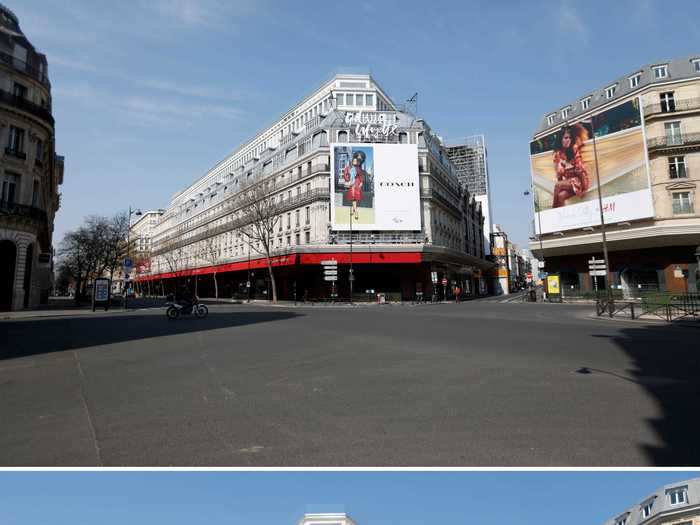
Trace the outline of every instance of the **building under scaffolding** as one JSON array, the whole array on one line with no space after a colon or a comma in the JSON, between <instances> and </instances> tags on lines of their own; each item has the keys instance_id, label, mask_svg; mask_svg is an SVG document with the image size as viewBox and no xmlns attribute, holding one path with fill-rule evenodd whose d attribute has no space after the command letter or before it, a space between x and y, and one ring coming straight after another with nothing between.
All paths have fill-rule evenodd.
<instances>
[{"instance_id":1,"label":"building under scaffolding","mask_svg":"<svg viewBox=\"0 0 700 525\"><path fill-rule=\"evenodd\" d=\"M492 232L492 217L490 205L490 188L488 174L487 150L484 135L476 135L445 143L450 160L457 169L458 179L481 204L484 217L484 229L485 247L489 244L490 236Z\"/></svg>"}]
</instances>

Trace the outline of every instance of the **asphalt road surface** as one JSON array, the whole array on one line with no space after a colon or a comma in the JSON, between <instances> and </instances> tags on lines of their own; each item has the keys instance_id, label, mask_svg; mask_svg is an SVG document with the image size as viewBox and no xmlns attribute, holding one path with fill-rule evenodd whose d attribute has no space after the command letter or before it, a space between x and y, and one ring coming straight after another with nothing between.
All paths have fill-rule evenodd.
<instances>
[{"instance_id":1,"label":"asphalt road surface","mask_svg":"<svg viewBox=\"0 0 700 525\"><path fill-rule=\"evenodd\" d=\"M207 466L544 466L699 465L698 410L700 403L700 330L696 328L591 319L592 306L502 303L495 301L475 301L454 305L305 308L240 305L212 305L208 319L167 320L162 309L64 318L0 321L0 465Z\"/></svg>"}]
</instances>

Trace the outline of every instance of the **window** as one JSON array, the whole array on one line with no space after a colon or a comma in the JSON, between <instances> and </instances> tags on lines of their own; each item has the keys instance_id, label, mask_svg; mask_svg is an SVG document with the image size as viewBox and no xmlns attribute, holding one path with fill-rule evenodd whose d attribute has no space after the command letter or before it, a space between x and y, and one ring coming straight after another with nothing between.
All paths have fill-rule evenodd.
<instances>
[{"instance_id":1,"label":"window","mask_svg":"<svg viewBox=\"0 0 700 525\"><path fill-rule=\"evenodd\" d=\"M551 126L554 122L555 118L555 114L551 114L547 116L547 124Z\"/></svg>"},{"instance_id":2,"label":"window","mask_svg":"<svg viewBox=\"0 0 700 525\"><path fill-rule=\"evenodd\" d=\"M676 108L675 106L674 93L672 92L665 92L660 94L660 98L661 110L663 113L674 112Z\"/></svg>"},{"instance_id":3,"label":"window","mask_svg":"<svg viewBox=\"0 0 700 525\"><path fill-rule=\"evenodd\" d=\"M295 236L295 241L296 245L300 245L300 235L298 232Z\"/></svg>"},{"instance_id":4,"label":"window","mask_svg":"<svg viewBox=\"0 0 700 525\"><path fill-rule=\"evenodd\" d=\"M21 129L14 126L10 126L8 145L8 150L13 153L19 153L23 152L24 146L24 130Z\"/></svg>"},{"instance_id":5,"label":"window","mask_svg":"<svg viewBox=\"0 0 700 525\"><path fill-rule=\"evenodd\" d=\"M367 94L365 95L366 101L366 105L369 106L373 106L374 104L374 98L373 94ZM697 68L697 64L696 62L696 66ZM697 62L700 63L700 61Z\"/></svg>"},{"instance_id":6,"label":"window","mask_svg":"<svg viewBox=\"0 0 700 525\"><path fill-rule=\"evenodd\" d=\"M692 61L693 67L695 72L700 72L700 59L693 59Z\"/></svg>"},{"instance_id":7,"label":"window","mask_svg":"<svg viewBox=\"0 0 700 525\"><path fill-rule=\"evenodd\" d=\"M37 139L35 153L35 164L39 165L40 166L42 165L43 157L43 143L44 142L39 139Z\"/></svg>"},{"instance_id":8,"label":"window","mask_svg":"<svg viewBox=\"0 0 700 525\"><path fill-rule=\"evenodd\" d=\"M633 88L638 87L641 79L641 73L636 73L636 74L630 77L629 76L629 80L630 88Z\"/></svg>"},{"instance_id":9,"label":"window","mask_svg":"<svg viewBox=\"0 0 700 525\"><path fill-rule=\"evenodd\" d=\"M568 117L572 107L568 106L567 107L561 110L561 114L562 120L566 120Z\"/></svg>"},{"instance_id":10,"label":"window","mask_svg":"<svg viewBox=\"0 0 700 525\"><path fill-rule=\"evenodd\" d=\"M671 489L667 491L669 499L670 505L678 505L683 503L687 503L687 487L680 487L678 488Z\"/></svg>"},{"instance_id":11,"label":"window","mask_svg":"<svg viewBox=\"0 0 700 525\"><path fill-rule=\"evenodd\" d=\"M297 198L298 197L302 196L301 195L301 186L298 186L296 189Z\"/></svg>"},{"instance_id":12,"label":"window","mask_svg":"<svg viewBox=\"0 0 700 525\"><path fill-rule=\"evenodd\" d=\"M606 99L610 99L614 97L616 90L617 86L616 84L610 86L605 89L605 95Z\"/></svg>"},{"instance_id":13,"label":"window","mask_svg":"<svg viewBox=\"0 0 700 525\"><path fill-rule=\"evenodd\" d=\"M308 194L311 190L311 183L307 183L306 186L306 191Z\"/></svg>"},{"instance_id":14,"label":"window","mask_svg":"<svg viewBox=\"0 0 700 525\"><path fill-rule=\"evenodd\" d=\"M652 67L653 73L655 79L664 79L668 77L668 66L666 65L658 65L660 66L656 66Z\"/></svg>"},{"instance_id":15,"label":"window","mask_svg":"<svg viewBox=\"0 0 700 525\"><path fill-rule=\"evenodd\" d=\"M305 224L310 224L310 208L308 205L305 209Z\"/></svg>"},{"instance_id":16,"label":"window","mask_svg":"<svg viewBox=\"0 0 700 525\"><path fill-rule=\"evenodd\" d=\"M19 176L17 175L6 173L2 180L2 184L0 196L0 201L7 203L15 203L18 192Z\"/></svg>"},{"instance_id":17,"label":"window","mask_svg":"<svg viewBox=\"0 0 700 525\"><path fill-rule=\"evenodd\" d=\"M300 210L297 209L295 212L295 226L297 226L297 228L300 224Z\"/></svg>"},{"instance_id":18,"label":"window","mask_svg":"<svg viewBox=\"0 0 700 525\"><path fill-rule=\"evenodd\" d=\"M589 108L590 106L591 98L590 96L581 100L581 106L582 110L585 110Z\"/></svg>"},{"instance_id":19,"label":"window","mask_svg":"<svg viewBox=\"0 0 700 525\"><path fill-rule=\"evenodd\" d=\"M344 94L340 93L336 95L337 103L338 106L342 106L345 105L345 99Z\"/></svg>"},{"instance_id":20,"label":"window","mask_svg":"<svg viewBox=\"0 0 700 525\"><path fill-rule=\"evenodd\" d=\"M38 180L34 180L33 184L32 201L32 205L33 207L37 207L39 202L40 194L39 190L40 190L39 182Z\"/></svg>"},{"instance_id":21,"label":"window","mask_svg":"<svg viewBox=\"0 0 700 525\"><path fill-rule=\"evenodd\" d=\"M283 218L281 214L279 217L279 226L278 231L282 231L283 227Z\"/></svg>"},{"instance_id":22,"label":"window","mask_svg":"<svg viewBox=\"0 0 700 525\"><path fill-rule=\"evenodd\" d=\"M15 82L13 88L13 94L14 96L19 98L26 99L27 97L27 87L19 83Z\"/></svg>"},{"instance_id":23,"label":"window","mask_svg":"<svg viewBox=\"0 0 700 525\"><path fill-rule=\"evenodd\" d=\"M625 515L620 517L615 520L615 525L626 525L627 517L627 515Z\"/></svg>"},{"instance_id":24,"label":"window","mask_svg":"<svg viewBox=\"0 0 700 525\"><path fill-rule=\"evenodd\" d=\"M692 204L690 192L679 192L677 193L673 193L672 200L673 214L689 214L694 213L693 202Z\"/></svg>"},{"instance_id":25,"label":"window","mask_svg":"<svg viewBox=\"0 0 700 525\"><path fill-rule=\"evenodd\" d=\"M305 243L308 244L310 243L310 233L311 232L307 231L305 233Z\"/></svg>"},{"instance_id":26,"label":"window","mask_svg":"<svg viewBox=\"0 0 700 525\"><path fill-rule=\"evenodd\" d=\"M356 97L356 105L359 106L364 106L364 94L357 94Z\"/></svg>"},{"instance_id":27,"label":"window","mask_svg":"<svg viewBox=\"0 0 700 525\"><path fill-rule=\"evenodd\" d=\"M407 133L403 132L400 132L399 135L399 143L402 144L407 144L408 142L408 137Z\"/></svg>"},{"instance_id":28,"label":"window","mask_svg":"<svg viewBox=\"0 0 700 525\"><path fill-rule=\"evenodd\" d=\"M348 133L345 131L339 131L338 134L338 142L348 142Z\"/></svg>"},{"instance_id":29,"label":"window","mask_svg":"<svg viewBox=\"0 0 700 525\"><path fill-rule=\"evenodd\" d=\"M291 213L287 213L287 229L290 229L291 227Z\"/></svg>"},{"instance_id":30,"label":"window","mask_svg":"<svg viewBox=\"0 0 700 525\"><path fill-rule=\"evenodd\" d=\"M641 510L642 518L648 518L651 514L651 512L653 504L653 500L643 504Z\"/></svg>"},{"instance_id":31,"label":"window","mask_svg":"<svg viewBox=\"0 0 700 525\"><path fill-rule=\"evenodd\" d=\"M286 238L286 242L287 246L290 246L291 244L291 236L287 236Z\"/></svg>"},{"instance_id":32,"label":"window","mask_svg":"<svg viewBox=\"0 0 700 525\"><path fill-rule=\"evenodd\" d=\"M686 178L687 176L686 168L685 157L681 156L674 156L668 158L669 170L669 175L671 179L682 178Z\"/></svg>"},{"instance_id":33,"label":"window","mask_svg":"<svg viewBox=\"0 0 700 525\"><path fill-rule=\"evenodd\" d=\"M346 94L346 104L347 106L351 106L355 105L354 102L354 94Z\"/></svg>"},{"instance_id":34,"label":"window","mask_svg":"<svg viewBox=\"0 0 700 525\"><path fill-rule=\"evenodd\" d=\"M673 122L668 122L664 124L666 136L667 143L670 145L678 145L682 144L682 140L680 126L680 121L675 121Z\"/></svg>"}]
</instances>

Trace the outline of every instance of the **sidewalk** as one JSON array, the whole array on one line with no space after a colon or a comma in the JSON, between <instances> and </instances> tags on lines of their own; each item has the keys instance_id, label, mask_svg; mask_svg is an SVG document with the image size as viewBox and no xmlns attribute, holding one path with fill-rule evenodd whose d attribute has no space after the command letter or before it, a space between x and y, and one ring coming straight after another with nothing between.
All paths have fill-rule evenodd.
<instances>
[{"instance_id":1,"label":"sidewalk","mask_svg":"<svg viewBox=\"0 0 700 525\"><path fill-rule=\"evenodd\" d=\"M164 303L164 299L160 298L134 298L128 300L128 308L126 311L122 305L111 305L109 310L105 311L103 307L98 307L93 313L91 304L75 305L72 299L62 298L51 298L48 304L36 309L0 312L0 321L5 320L15 320L45 318L79 316L89 316L131 313L135 311L147 309L160 308Z\"/></svg>"}]
</instances>

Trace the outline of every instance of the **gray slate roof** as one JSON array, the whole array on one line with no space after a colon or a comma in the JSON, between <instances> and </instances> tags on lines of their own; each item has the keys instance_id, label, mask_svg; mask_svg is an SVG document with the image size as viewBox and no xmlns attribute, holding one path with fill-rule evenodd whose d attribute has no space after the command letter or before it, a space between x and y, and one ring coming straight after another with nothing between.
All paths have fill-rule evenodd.
<instances>
[{"instance_id":1,"label":"gray slate roof","mask_svg":"<svg viewBox=\"0 0 700 525\"><path fill-rule=\"evenodd\" d=\"M634 92L640 91L652 84L664 83L669 81L696 78L700 79L700 72L695 71L693 60L700 59L700 53L688 56L689 57L651 63L632 71L621 77L587 93L583 93L575 100L552 110L542 115L534 135L537 135L546 130L559 128L565 123L561 116L561 110L568 106L572 107L567 120L575 121L578 115L588 113L595 108L625 97ZM652 67L664 64L668 65L668 77L664 79L654 79ZM640 84L632 89L628 79L636 73L641 73ZM618 84L615 94L611 99L605 99L605 89L614 84ZM590 107L585 110L581 110L581 100L591 95ZM553 125L547 125L547 115L556 114Z\"/></svg>"}]
</instances>

